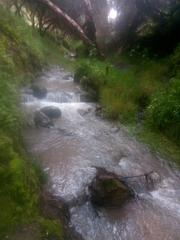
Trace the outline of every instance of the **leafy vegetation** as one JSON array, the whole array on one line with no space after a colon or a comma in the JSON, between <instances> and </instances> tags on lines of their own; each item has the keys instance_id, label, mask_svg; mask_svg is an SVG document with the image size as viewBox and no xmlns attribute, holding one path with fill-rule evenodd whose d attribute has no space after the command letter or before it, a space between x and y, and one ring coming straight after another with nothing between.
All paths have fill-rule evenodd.
<instances>
[{"instance_id":1,"label":"leafy vegetation","mask_svg":"<svg viewBox=\"0 0 180 240\"><path fill-rule=\"evenodd\" d=\"M180 136L180 120L179 122L180 116L180 86L179 79L174 79L169 85L169 86L154 95L150 104L148 107L147 114L149 116L148 121L150 124L155 130L163 132L168 136L179 144Z\"/></svg>"},{"instance_id":2,"label":"leafy vegetation","mask_svg":"<svg viewBox=\"0 0 180 240\"><path fill-rule=\"evenodd\" d=\"M0 203L1 207L0 216L0 238L3 239L4 235L13 230L18 226L28 224L31 222L36 222L39 218L39 208L38 210L39 195L41 184L41 172L27 157L23 149L21 138L21 129L23 124L23 120L19 104L20 102L20 96L19 91L20 85L28 83L36 73L47 61L46 56L48 56L48 61L54 60L58 61L60 58L63 50L58 47L55 43L46 37L41 38L37 32L29 27L27 25L23 20L11 14L1 7L0 10L0 127ZM57 223L51 222L50 220L44 220L42 224L41 223L43 230L47 224L44 224L45 221L49 221L52 229L57 229Z\"/></svg>"},{"instance_id":3,"label":"leafy vegetation","mask_svg":"<svg viewBox=\"0 0 180 240\"><path fill-rule=\"evenodd\" d=\"M130 125L142 126L140 136L149 135L149 142L156 142L156 138L163 143L155 150L161 150L165 153L170 154L175 159L179 159L179 152L177 149L179 144L180 134L180 85L179 62L179 53L180 49L178 46L174 53L168 57L163 59L148 57L145 52L136 54L136 51L131 50L126 56L113 56L105 61L103 62L95 58L83 59L79 59L75 76L76 80L80 82L84 88L88 90L92 94L94 98L100 102L104 109L106 116L114 120L118 120L122 123ZM165 142L170 142L169 147ZM172 148L176 154L172 154ZM155 134L149 134L150 131ZM169 141L165 140L169 138Z\"/></svg>"}]
</instances>

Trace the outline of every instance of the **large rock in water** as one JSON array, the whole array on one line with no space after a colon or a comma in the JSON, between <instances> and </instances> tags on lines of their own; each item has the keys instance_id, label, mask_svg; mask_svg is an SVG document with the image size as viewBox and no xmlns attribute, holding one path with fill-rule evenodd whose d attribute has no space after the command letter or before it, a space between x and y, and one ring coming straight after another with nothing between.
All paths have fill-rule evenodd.
<instances>
[{"instance_id":1,"label":"large rock in water","mask_svg":"<svg viewBox=\"0 0 180 240\"><path fill-rule=\"evenodd\" d=\"M34 117L34 122L36 126L41 127L48 127L46 128L53 126L53 124L52 120L41 111L36 111Z\"/></svg>"},{"instance_id":2,"label":"large rock in water","mask_svg":"<svg viewBox=\"0 0 180 240\"><path fill-rule=\"evenodd\" d=\"M61 110L57 107L52 106L48 106L41 109L42 114L43 113L48 117L51 119L56 119L60 117L61 117Z\"/></svg>"},{"instance_id":3,"label":"large rock in water","mask_svg":"<svg viewBox=\"0 0 180 240\"><path fill-rule=\"evenodd\" d=\"M33 96L40 99L45 98L47 94L47 89L44 87L37 85L32 85L31 90L32 88L33 94Z\"/></svg>"},{"instance_id":4,"label":"large rock in water","mask_svg":"<svg viewBox=\"0 0 180 240\"><path fill-rule=\"evenodd\" d=\"M119 207L121 206L133 197L133 191L128 187L126 183L119 178L119 177L112 173L107 172L107 171L102 169L98 169L97 175L93 181L90 187L89 187L91 195L91 199L92 203L98 206L103 207Z\"/></svg>"}]
</instances>

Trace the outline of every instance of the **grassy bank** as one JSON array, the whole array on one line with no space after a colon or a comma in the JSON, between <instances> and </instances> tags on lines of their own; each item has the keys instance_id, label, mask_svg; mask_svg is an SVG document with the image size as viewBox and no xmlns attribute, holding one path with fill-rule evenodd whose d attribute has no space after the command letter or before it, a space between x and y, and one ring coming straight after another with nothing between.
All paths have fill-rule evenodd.
<instances>
[{"instance_id":1,"label":"grassy bank","mask_svg":"<svg viewBox=\"0 0 180 240\"><path fill-rule=\"evenodd\" d=\"M37 71L41 70L42 66L45 64L59 62L63 53L62 49L60 48L48 38L41 38L38 33L26 25L23 20L11 14L1 7L0 10L0 204L1 208L0 215L0 239L4 239L5 236L9 236L10 239L11 232L18 228L22 229L22 226L36 225L39 233L32 239L49 239L55 235L58 239L62 239L62 232L57 222L46 219L40 215L39 206L39 195L41 187L41 172L28 158L23 147L21 135L21 131L23 124L23 120L20 107L20 93L19 95L20 86L29 82L34 78ZM11 238L15 240L15 235ZM19 236L17 239L21 239ZM49 235L46 234L48 231Z\"/></svg>"},{"instance_id":2,"label":"grassy bank","mask_svg":"<svg viewBox=\"0 0 180 240\"><path fill-rule=\"evenodd\" d=\"M95 100L99 101L103 108L106 117L117 121L117 120L129 127L133 133L136 133L142 141L148 143L154 150L158 151L174 160L180 164L180 152L179 148L180 136L180 74L179 70L180 64L180 47L178 47L172 55L163 59L150 57L143 54L138 54L134 50L124 56L110 56L106 61L101 61L94 57L87 59L81 55L76 65L76 81L79 81L85 89L89 91L92 96Z\"/></svg>"}]
</instances>

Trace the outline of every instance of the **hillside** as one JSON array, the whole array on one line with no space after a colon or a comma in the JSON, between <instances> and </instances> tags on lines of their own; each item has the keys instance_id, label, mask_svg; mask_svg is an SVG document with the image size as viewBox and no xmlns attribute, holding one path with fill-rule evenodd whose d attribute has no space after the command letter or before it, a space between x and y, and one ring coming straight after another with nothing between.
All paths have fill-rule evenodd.
<instances>
[{"instance_id":1,"label":"hillside","mask_svg":"<svg viewBox=\"0 0 180 240\"><path fill-rule=\"evenodd\" d=\"M55 45L52 41L47 38L41 38L37 32L30 27L21 19L5 10L1 6L0 11L0 127L0 189L0 203L1 207L0 216L0 238L2 239L16 229L20 227L27 226L34 224L42 236L46 231L57 230L58 237L61 233L57 223L48 223L49 220L40 215L39 206L39 199L43 177L41 171L37 165L31 161L27 155L23 146L21 135L21 131L23 124L23 115L20 108L20 86L27 84L33 80L38 72L41 71L43 66L49 64L58 62L62 54L62 50Z\"/></svg>"}]
</instances>

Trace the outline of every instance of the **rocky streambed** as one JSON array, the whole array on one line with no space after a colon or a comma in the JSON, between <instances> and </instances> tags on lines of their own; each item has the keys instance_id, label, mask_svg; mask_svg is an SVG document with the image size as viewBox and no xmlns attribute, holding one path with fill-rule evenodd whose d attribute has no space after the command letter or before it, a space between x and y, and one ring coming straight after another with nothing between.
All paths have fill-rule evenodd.
<instances>
[{"instance_id":1,"label":"rocky streambed","mask_svg":"<svg viewBox=\"0 0 180 240\"><path fill-rule=\"evenodd\" d=\"M24 140L28 150L40 163L44 171L49 177L46 190L57 206L58 199L62 199L68 210L68 221L69 227L75 230L79 237L85 240L153 240L178 240L180 235L180 176L179 171L169 165L158 155L150 152L148 148L142 145L127 134L123 127L118 127L98 116L100 109L86 97L86 93L73 81L73 75L61 68L56 66L44 71L33 86L22 89L22 107L27 120L27 125L24 130ZM44 210L48 212L48 208Z\"/></svg>"}]
</instances>

